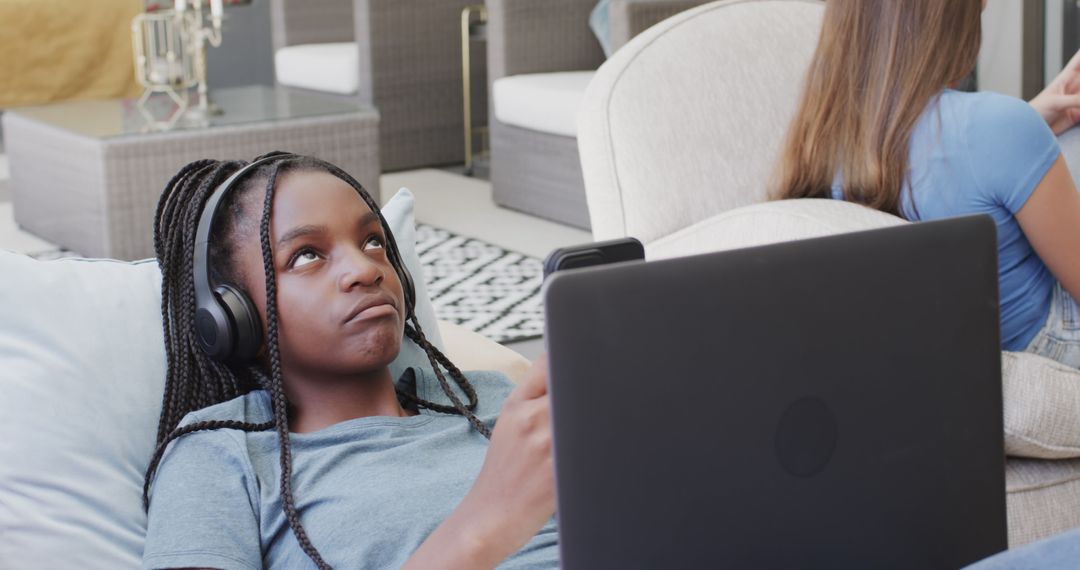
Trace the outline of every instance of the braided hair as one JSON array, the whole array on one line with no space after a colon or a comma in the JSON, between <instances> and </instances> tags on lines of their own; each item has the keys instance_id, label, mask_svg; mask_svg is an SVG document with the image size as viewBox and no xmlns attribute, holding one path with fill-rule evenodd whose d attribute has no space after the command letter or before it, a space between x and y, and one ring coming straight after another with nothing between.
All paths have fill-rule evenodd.
<instances>
[{"instance_id":1,"label":"braided hair","mask_svg":"<svg viewBox=\"0 0 1080 570\"><path fill-rule=\"evenodd\" d=\"M195 291L193 265L196 228L207 200L222 182L245 165L243 161L199 160L186 165L168 182L158 202L154 220L154 245L162 275L162 314L166 353L167 373L156 440L157 445L145 475L143 495L144 509L148 510L150 483L170 441L196 431L223 429L250 431L276 430L279 439L282 501L288 524L302 548L321 570L329 567L306 534L296 508L292 486L292 459L288 420L289 403L285 393L280 356L276 286L269 231L275 185L280 174L290 170L326 171L352 186L379 220L385 233L388 258L405 285L410 282L396 242L376 202L355 179L336 166L318 159L276 152L255 159L272 158L246 175L224 198L210 234L209 274L215 283L239 283L233 252L240 226L249 216L240 198L266 181L259 235L266 286L265 358L259 363L222 363L209 358L197 344L195 324ZM398 389L398 399L435 412L463 415L477 432L490 439L490 429L475 416L478 396L467 378L446 356L428 341L414 311L411 293L407 292L405 335L425 351L441 388L453 404L448 406L420 399L414 394ZM268 391L272 404L273 420L262 423L218 420L193 422L178 428L187 413L241 396L257 389ZM466 404L451 387L447 373L468 399Z\"/></svg>"}]
</instances>

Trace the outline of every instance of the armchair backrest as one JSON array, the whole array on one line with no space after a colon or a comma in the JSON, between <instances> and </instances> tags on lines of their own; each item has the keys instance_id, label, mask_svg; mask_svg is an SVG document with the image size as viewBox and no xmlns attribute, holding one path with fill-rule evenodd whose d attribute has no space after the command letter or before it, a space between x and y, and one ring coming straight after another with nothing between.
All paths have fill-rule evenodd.
<instances>
[{"instance_id":1,"label":"armchair backrest","mask_svg":"<svg viewBox=\"0 0 1080 570\"><path fill-rule=\"evenodd\" d=\"M612 51L616 51L641 32L679 13L706 3L710 0L611 0L610 9L611 35Z\"/></svg>"},{"instance_id":2,"label":"armchair backrest","mask_svg":"<svg viewBox=\"0 0 1080 570\"><path fill-rule=\"evenodd\" d=\"M353 0L270 0L273 46L274 50L293 45L354 41Z\"/></svg>"},{"instance_id":3,"label":"armchair backrest","mask_svg":"<svg viewBox=\"0 0 1080 570\"><path fill-rule=\"evenodd\" d=\"M604 60L604 55L588 24L589 15L598 0L486 0L488 15L488 84L502 77L521 74L596 69Z\"/></svg>"},{"instance_id":4,"label":"armchair backrest","mask_svg":"<svg viewBox=\"0 0 1080 570\"><path fill-rule=\"evenodd\" d=\"M631 235L648 243L725 211L764 200L774 162L801 92L803 77L816 47L825 5L817 0L722 0L678 14L635 37L602 66L587 90L578 119L578 137L593 235L598 240Z\"/></svg>"}]
</instances>

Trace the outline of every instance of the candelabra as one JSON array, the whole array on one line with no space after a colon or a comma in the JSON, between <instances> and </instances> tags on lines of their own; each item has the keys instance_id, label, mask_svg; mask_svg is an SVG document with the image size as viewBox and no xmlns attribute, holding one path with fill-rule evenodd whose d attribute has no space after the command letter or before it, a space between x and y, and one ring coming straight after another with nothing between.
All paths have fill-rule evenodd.
<instances>
[{"instance_id":1,"label":"candelabra","mask_svg":"<svg viewBox=\"0 0 1080 570\"><path fill-rule=\"evenodd\" d=\"M141 14L134 19L132 25L136 78L145 90L136 105L151 129L170 129L182 118L191 123L205 124L211 116L222 112L210 100L207 87L207 45L219 47L222 39L223 0L209 0L209 22L204 13L204 0L175 0L175 9ZM176 106L165 119L156 118L148 107L150 99L156 93L165 93ZM197 101L194 107L190 105L189 90L196 87Z\"/></svg>"},{"instance_id":2,"label":"candelabra","mask_svg":"<svg viewBox=\"0 0 1080 570\"><path fill-rule=\"evenodd\" d=\"M187 112L195 117L203 119L222 112L210 101L207 86L207 44L214 47L220 47L222 38L223 0L210 0L210 27L206 26L203 13L204 0L175 0L175 11L178 18L182 21L181 28L186 32L187 46L192 55L198 98L198 105Z\"/></svg>"}]
</instances>

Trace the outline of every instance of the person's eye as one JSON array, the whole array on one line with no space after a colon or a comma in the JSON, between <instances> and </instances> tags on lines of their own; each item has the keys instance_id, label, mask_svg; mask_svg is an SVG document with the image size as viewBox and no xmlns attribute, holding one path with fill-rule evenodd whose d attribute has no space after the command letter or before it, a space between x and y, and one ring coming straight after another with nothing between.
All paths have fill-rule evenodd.
<instances>
[{"instance_id":1,"label":"person's eye","mask_svg":"<svg viewBox=\"0 0 1080 570\"><path fill-rule=\"evenodd\" d=\"M309 249L302 249L295 254L290 262L290 266L293 268L301 267L315 261L319 258L315 252Z\"/></svg>"},{"instance_id":2,"label":"person's eye","mask_svg":"<svg viewBox=\"0 0 1080 570\"><path fill-rule=\"evenodd\" d=\"M365 248L370 248L383 249L384 245L383 239L379 236L373 234L365 243Z\"/></svg>"}]
</instances>

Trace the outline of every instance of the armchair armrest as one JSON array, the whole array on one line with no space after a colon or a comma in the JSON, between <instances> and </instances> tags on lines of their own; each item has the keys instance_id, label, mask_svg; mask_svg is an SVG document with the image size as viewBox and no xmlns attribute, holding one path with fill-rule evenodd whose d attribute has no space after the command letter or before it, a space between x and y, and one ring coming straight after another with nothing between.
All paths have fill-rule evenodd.
<instances>
[{"instance_id":1,"label":"armchair armrest","mask_svg":"<svg viewBox=\"0 0 1080 570\"><path fill-rule=\"evenodd\" d=\"M516 352L466 328L449 322L438 320L439 331L444 341L446 355L460 370L481 370L502 372L516 384L522 381L531 364L527 359Z\"/></svg>"},{"instance_id":2,"label":"armchair armrest","mask_svg":"<svg viewBox=\"0 0 1080 570\"><path fill-rule=\"evenodd\" d=\"M597 0L487 0L488 20L488 83L502 77L519 74L596 69L605 59L598 42L588 27L588 17Z\"/></svg>"},{"instance_id":3,"label":"armchair armrest","mask_svg":"<svg viewBox=\"0 0 1080 570\"><path fill-rule=\"evenodd\" d=\"M613 53L635 36L652 26L676 14L706 3L712 0L612 0L610 7L611 41Z\"/></svg>"},{"instance_id":4,"label":"armchair armrest","mask_svg":"<svg viewBox=\"0 0 1080 570\"><path fill-rule=\"evenodd\" d=\"M275 51L283 47L301 44L339 42L348 42L354 40L353 21L353 0L271 0L270 4L273 47Z\"/></svg>"}]
</instances>

